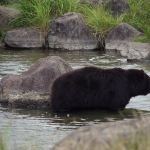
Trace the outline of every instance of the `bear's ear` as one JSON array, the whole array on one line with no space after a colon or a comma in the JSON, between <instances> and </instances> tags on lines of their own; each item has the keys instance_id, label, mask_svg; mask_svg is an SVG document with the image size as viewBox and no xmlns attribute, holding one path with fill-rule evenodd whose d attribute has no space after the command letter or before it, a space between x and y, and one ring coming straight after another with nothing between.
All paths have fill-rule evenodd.
<instances>
[{"instance_id":1,"label":"bear's ear","mask_svg":"<svg viewBox=\"0 0 150 150\"><path fill-rule=\"evenodd\" d=\"M144 70L141 69L140 71L143 75L145 73Z\"/></svg>"},{"instance_id":2,"label":"bear's ear","mask_svg":"<svg viewBox=\"0 0 150 150\"><path fill-rule=\"evenodd\" d=\"M131 69L129 69L128 72L128 79L131 81L140 81L144 79L144 74L145 74L143 70Z\"/></svg>"},{"instance_id":3,"label":"bear's ear","mask_svg":"<svg viewBox=\"0 0 150 150\"><path fill-rule=\"evenodd\" d=\"M144 74L145 74L143 70L139 70L137 74L137 79L140 80L144 80Z\"/></svg>"}]
</instances>

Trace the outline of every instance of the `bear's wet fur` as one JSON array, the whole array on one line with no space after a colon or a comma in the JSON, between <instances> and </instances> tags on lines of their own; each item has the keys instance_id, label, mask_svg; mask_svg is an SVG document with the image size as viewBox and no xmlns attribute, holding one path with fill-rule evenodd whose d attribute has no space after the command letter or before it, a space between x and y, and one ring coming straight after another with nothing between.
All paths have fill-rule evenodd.
<instances>
[{"instance_id":1,"label":"bear's wet fur","mask_svg":"<svg viewBox=\"0 0 150 150\"><path fill-rule=\"evenodd\" d=\"M86 67L84 68L78 69L64 74L55 79L52 86L51 91L51 106L53 111L56 112L66 111L67 112L79 110L90 109L100 109L113 110L115 111L124 109L129 102L131 97L139 95L147 95L150 91L150 79L148 75L142 70L132 69L127 70L119 68L108 69L104 69L93 67Z\"/></svg>"}]
</instances>

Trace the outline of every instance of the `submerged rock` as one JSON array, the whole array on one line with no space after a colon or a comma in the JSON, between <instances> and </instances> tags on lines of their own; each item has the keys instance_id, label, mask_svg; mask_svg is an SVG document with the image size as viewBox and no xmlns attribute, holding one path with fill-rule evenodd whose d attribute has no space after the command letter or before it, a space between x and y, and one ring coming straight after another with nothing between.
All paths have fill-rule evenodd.
<instances>
[{"instance_id":1,"label":"submerged rock","mask_svg":"<svg viewBox=\"0 0 150 150\"><path fill-rule=\"evenodd\" d=\"M30 28L18 28L20 29L15 29L8 31L5 37L4 41L9 47L16 48L39 48L43 47L45 40L41 33L38 30Z\"/></svg>"},{"instance_id":2,"label":"submerged rock","mask_svg":"<svg viewBox=\"0 0 150 150\"><path fill-rule=\"evenodd\" d=\"M0 99L1 103L8 103L8 105L15 107L49 107L50 105L50 94L51 86L55 78L59 76L64 73L68 72L72 70L68 63L59 57L55 56L47 56L49 57L39 59L38 62L33 65L25 72L19 75L7 75L1 79L0 84Z\"/></svg>"},{"instance_id":3,"label":"submerged rock","mask_svg":"<svg viewBox=\"0 0 150 150\"><path fill-rule=\"evenodd\" d=\"M77 13L67 13L56 19L51 21L51 25L50 30L48 34L47 39L48 47L51 48L58 49L77 50L90 50L98 48L98 40L94 36L89 30L84 20L82 15Z\"/></svg>"}]
</instances>

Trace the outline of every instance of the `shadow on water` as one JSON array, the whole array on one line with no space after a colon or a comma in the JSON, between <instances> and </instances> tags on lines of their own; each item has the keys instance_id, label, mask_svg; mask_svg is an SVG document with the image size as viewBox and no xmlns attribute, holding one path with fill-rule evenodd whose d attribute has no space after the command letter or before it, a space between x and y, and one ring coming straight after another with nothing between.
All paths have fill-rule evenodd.
<instances>
[{"instance_id":1,"label":"shadow on water","mask_svg":"<svg viewBox=\"0 0 150 150\"><path fill-rule=\"evenodd\" d=\"M82 110L69 113L64 113L66 112L60 113L53 113L51 109L19 109L3 107L0 107L0 110L4 112L5 114L7 113L12 115L7 117L9 118L9 117L13 119L21 118L24 119L28 118L29 119L31 118L37 120L35 119L42 120L48 120L50 124L55 124L59 125L59 124L70 127L73 126L72 128L77 128L83 126L91 125L94 124L98 124L104 122L111 122L115 121L132 119L138 117L142 115L149 115L150 113L150 111L141 110L129 108L127 108L122 111L115 111L97 110Z\"/></svg>"}]
</instances>

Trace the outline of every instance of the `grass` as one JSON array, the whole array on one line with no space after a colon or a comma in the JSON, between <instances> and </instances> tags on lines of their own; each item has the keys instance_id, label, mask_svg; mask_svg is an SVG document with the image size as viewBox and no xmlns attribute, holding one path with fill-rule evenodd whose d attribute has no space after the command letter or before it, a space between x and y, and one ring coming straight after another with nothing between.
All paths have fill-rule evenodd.
<instances>
[{"instance_id":1,"label":"grass","mask_svg":"<svg viewBox=\"0 0 150 150\"><path fill-rule=\"evenodd\" d=\"M56 0L58 1L52 0L22 0L17 4L13 5L11 5L19 10L20 10L21 14L22 14L17 20L13 21L13 26L18 27L33 27L38 29L41 31L46 32L44 33L48 32L50 24L49 26L49 24L50 20L55 18L65 13L69 12L76 11L77 5L78 7L78 2L75 0Z\"/></svg>"},{"instance_id":2,"label":"grass","mask_svg":"<svg viewBox=\"0 0 150 150\"><path fill-rule=\"evenodd\" d=\"M150 1L144 0L127 0L128 4L129 2L130 9L130 13L125 16L123 20L123 21L128 23L136 28L140 31L145 34L143 37L136 38L135 41L144 42L150 42L150 28L149 24L150 20Z\"/></svg>"},{"instance_id":3,"label":"grass","mask_svg":"<svg viewBox=\"0 0 150 150\"><path fill-rule=\"evenodd\" d=\"M38 29L46 33L50 30L49 24L50 20L51 20L60 16L65 13L69 12L73 12L82 13L86 20L87 24L93 32L99 35L99 40L103 43L106 36L109 31L120 23L125 22L131 25L136 28L140 31L144 33L144 36L139 38L135 39L135 41L148 42L150 42L150 28L149 24L150 20L150 1L144 0L126 0L129 4L130 8L130 12L122 15L116 18L113 18L105 8L101 5L96 6L96 7L83 3L79 3L79 1L77 0L42 0L21 0L17 3L15 2L19 0L13 0L9 5L9 6L14 7L20 10L22 15L16 20L11 24L11 28L22 27L33 27ZM8 1L2 0L1 0L0 4L8 4Z\"/></svg>"},{"instance_id":4,"label":"grass","mask_svg":"<svg viewBox=\"0 0 150 150\"><path fill-rule=\"evenodd\" d=\"M51 1L51 5L52 7L51 12L53 15L53 17L57 17L62 15L63 14L69 12L76 12L78 8L78 6L81 4L76 0L56 0L58 1L53 0Z\"/></svg>"},{"instance_id":5,"label":"grass","mask_svg":"<svg viewBox=\"0 0 150 150\"><path fill-rule=\"evenodd\" d=\"M84 16L86 19L87 24L91 29L92 31L96 33L99 37L100 42L104 44L105 38L109 31L122 22L123 18L124 15L119 16L121 17L114 18L108 13L102 5L99 5L95 7L90 6L86 5L82 7L81 12Z\"/></svg>"},{"instance_id":6,"label":"grass","mask_svg":"<svg viewBox=\"0 0 150 150\"><path fill-rule=\"evenodd\" d=\"M45 1L37 0L21 0L20 3L13 5L13 7L17 8L21 13L22 15L13 22L14 25L12 26L19 27L33 27L38 29L42 31L47 31L48 29L48 23L51 17L50 10L51 10L50 1L51 0L43 0Z\"/></svg>"}]
</instances>

